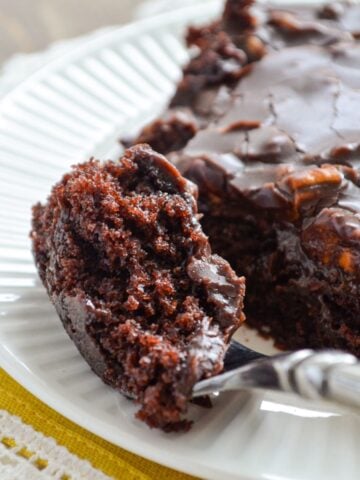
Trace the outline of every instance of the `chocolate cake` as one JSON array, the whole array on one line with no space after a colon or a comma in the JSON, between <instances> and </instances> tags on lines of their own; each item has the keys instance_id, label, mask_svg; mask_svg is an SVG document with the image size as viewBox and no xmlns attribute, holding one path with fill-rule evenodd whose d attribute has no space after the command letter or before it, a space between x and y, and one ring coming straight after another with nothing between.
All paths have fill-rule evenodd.
<instances>
[{"instance_id":1,"label":"chocolate cake","mask_svg":"<svg viewBox=\"0 0 360 480\"><path fill-rule=\"evenodd\" d=\"M179 109L192 115L194 135L190 140L180 136L165 145L170 157L184 175L196 183L199 189L199 210L203 215L202 224L214 251L226 258L239 274L244 274L247 280L245 311L248 323L267 335L273 336L279 346L290 349L331 347L341 348L360 356L360 181L358 168L360 157L360 46L357 41L360 28L360 6L348 4L281 8L268 5L255 6L249 1L227 0L222 19L209 25L188 30L188 44L197 46L198 52L185 67L183 78L164 118L157 121L164 129L167 118L174 117ZM154 138L160 130L148 125L145 131Z\"/></svg>"},{"instance_id":2,"label":"chocolate cake","mask_svg":"<svg viewBox=\"0 0 360 480\"><path fill-rule=\"evenodd\" d=\"M176 168L146 145L139 145L126 151L119 162L101 162L93 160L77 166L54 187L46 204L34 206L32 237L35 259L42 280L66 330L92 368L104 381L141 405L137 416L152 427L159 427L167 431L188 428L190 422L184 418L194 382L222 371L224 353L231 336L244 319L243 313L244 279L237 277L227 262L211 252L207 237L202 231L198 219L194 185L182 177Z\"/></svg>"},{"instance_id":3,"label":"chocolate cake","mask_svg":"<svg viewBox=\"0 0 360 480\"><path fill-rule=\"evenodd\" d=\"M247 280L246 312L249 323L274 337L280 345L291 349L305 347L340 347L360 356L360 178L357 166L360 153L360 138L357 125L360 107L360 46L337 45L330 48L311 46L289 48L269 55L256 65L234 90L232 105L220 119L199 132L175 158L184 174L199 186L199 210L204 213L203 228L209 235L213 249L228 259L237 272L243 272Z\"/></svg>"}]
</instances>

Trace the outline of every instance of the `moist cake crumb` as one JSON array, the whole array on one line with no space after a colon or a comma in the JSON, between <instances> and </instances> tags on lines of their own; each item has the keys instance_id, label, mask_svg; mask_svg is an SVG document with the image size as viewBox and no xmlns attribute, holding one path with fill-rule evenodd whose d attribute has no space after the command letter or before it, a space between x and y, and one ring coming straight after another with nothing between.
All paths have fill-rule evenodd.
<instances>
[{"instance_id":1,"label":"moist cake crumb","mask_svg":"<svg viewBox=\"0 0 360 480\"><path fill-rule=\"evenodd\" d=\"M189 181L184 179L173 165L146 145L138 145L127 150L119 162L93 160L76 166L54 187L46 204L33 207L33 249L40 276L67 332L91 367L105 382L141 405L136 416L151 426L168 431L188 429L191 423L186 418L187 407L194 384L199 380L219 373L223 367L223 359L231 336L243 321L244 279L237 277L227 262L211 252L208 240L199 223L195 196L197 188Z\"/></svg>"}]
</instances>

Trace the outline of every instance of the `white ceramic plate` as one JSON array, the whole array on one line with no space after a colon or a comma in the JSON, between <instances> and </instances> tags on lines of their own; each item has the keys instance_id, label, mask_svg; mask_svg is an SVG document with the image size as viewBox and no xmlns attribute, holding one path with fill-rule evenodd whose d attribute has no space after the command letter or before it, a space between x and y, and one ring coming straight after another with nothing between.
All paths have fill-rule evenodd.
<instances>
[{"instance_id":1,"label":"white ceramic plate","mask_svg":"<svg viewBox=\"0 0 360 480\"><path fill-rule=\"evenodd\" d=\"M169 97L180 74L179 65L186 60L187 54L181 42L181 36L186 24L207 19L218 12L219 2L210 2L200 7L193 7L124 27L92 41L48 65L17 88L0 103L0 364L32 393L73 421L116 444L155 461L198 476L214 479L321 480L360 479L360 469L358 452L360 441L360 420L354 416L326 407L268 394L240 394L222 395L211 411L193 407L192 415L199 419L188 434L171 435L149 429L132 417L137 407L104 385L91 371L65 333L37 277L30 251L29 233L31 204L46 198L51 186L70 166L93 155L102 158L117 155L116 139L123 133L127 133L159 112ZM242 336L251 346L271 352L272 347L244 329Z\"/></svg>"}]
</instances>

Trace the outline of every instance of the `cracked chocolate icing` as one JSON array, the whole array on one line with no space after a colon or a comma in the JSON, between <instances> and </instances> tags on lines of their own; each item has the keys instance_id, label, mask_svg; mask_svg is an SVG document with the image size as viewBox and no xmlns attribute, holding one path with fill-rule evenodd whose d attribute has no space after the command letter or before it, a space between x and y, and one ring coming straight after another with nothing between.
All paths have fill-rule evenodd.
<instances>
[{"instance_id":1,"label":"cracked chocolate icing","mask_svg":"<svg viewBox=\"0 0 360 480\"><path fill-rule=\"evenodd\" d=\"M351 41L359 35L359 30L360 7L349 3L333 4L322 7L310 5L302 6L291 5L275 6L270 3L256 4L250 0L227 0L222 18L207 27L189 28L188 45L200 47L200 53L194 57L184 69L184 75L171 102L171 106L190 105L200 117L203 113L198 107L198 102L202 103L202 97L212 90L217 91L219 85L225 84L231 88L247 71L247 65L259 60L269 52L291 46L306 45L328 45L341 41ZM207 74L211 71L212 75Z\"/></svg>"},{"instance_id":2,"label":"cracked chocolate icing","mask_svg":"<svg viewBox=\"0 0 360 480\"><path fill-rule=\"evenodd\" d=\"M184 68L184 74L170 103L170 107L164 116L147 126L132 143L147 142L163 154L181 149L196 132L224 115L232 103L233 92L241 78L246 77L253 64L271 52L278 51L294 46L309 45L326 47L343 42L355 42L360 33L360 5L351 3L333 3L322 6L306 5L284 5L280 7L269 3L256 4L249 0L227 0L222 18L209 25L189 28L187 39L188 45L200 49ZM314 57L315 62L319 61L319 68L322 60ZM352 63L350 57L345 62Z\"/></svg>"},{"instance_id":3,"label":"cracked chocolate icing","mask_svg":"<svg viewBox=\"0 0 360 480\"><path fill-rule=\"evenodd\" d=\"M255 160L271 163L295 162L299 164L334 162L346 163L347 159L353 157L360 141L357 128L360 102L360 45L341 43L329 47L309 46L292 47L267 55L261 62L257 63L232 91L231 102L227 102L227 109L225 113L195 135L183 150L184 156L207 152L215 156L233 154L236 158L237 169L243 173L252 168Z\"/></svg>"},{"instance_id":4,"label":"cracked chocolate icing","mask_svg":"<svg viewBox=\"0 0 360 480\"><path fill-rule=\"evenodd\" d=\"M232 91L232 96L225 114L200 131L191 139L183 150L182 157L206 154L214 156L214 162L222 163L221 156L225 156L224 173L232 175L234 168L238 175L244 175L253 168L258 169L257 160L266 163L291 163L307 165L313 163L346 163L352 161L359 144L357 126L360 101L360 45L341 43L329 47L309 46L292 47L267 55L262 61L257 63ZM228 163L232 164L228 172L226 167ZM229 162L231 155L233 161Z\"/></svg>"}]
</instances>

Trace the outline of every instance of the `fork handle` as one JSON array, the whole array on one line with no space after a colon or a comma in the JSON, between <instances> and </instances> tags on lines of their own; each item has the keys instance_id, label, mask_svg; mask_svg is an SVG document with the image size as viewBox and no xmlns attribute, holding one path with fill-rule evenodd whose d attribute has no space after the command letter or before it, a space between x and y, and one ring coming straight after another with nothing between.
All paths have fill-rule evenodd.
<instances>
[{"instance_id":1,"label":"fork handle","mask_svg":"<svg viewBox=\"0 0 360 480\"><path fill-rule=\"evenodd\" d=\"M355 356L343 352L332 350L315 351L311 350L301 350L291 353L283 354L253 361L246 365L197 383L194 388L194 396L204 395L217 391L251 389L267 389L292 393L307 399L322 399L355 408L360 409L360 363Z\"/></svg>"},{"instance_id":2,"label":"fork handle","mask_svg":"<svg viewBox=\"0 0 360 480\"><path fill-rule=\"evenodd\" d=\"M360 409L360 363L355 356L342 352L331 350L326 350L317 352L310 350L304 350L291 354L280 356L274 359L274 367L279 377L279 383L282 390L298 394L302 397L310 399L322 399L355 408Z\"/></svg>"}]
</instances>

